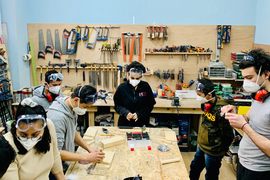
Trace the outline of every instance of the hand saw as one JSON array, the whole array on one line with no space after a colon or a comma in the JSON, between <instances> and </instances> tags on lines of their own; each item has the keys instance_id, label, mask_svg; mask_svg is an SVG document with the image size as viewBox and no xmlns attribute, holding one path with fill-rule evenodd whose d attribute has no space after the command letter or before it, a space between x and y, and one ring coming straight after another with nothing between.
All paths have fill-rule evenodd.
<instances>
[{"instance_id":1,"label":"hand saw","mask_svg":"<svg viewBox=\"0 0 270 180\"><path fill-rule=\"evenodd\" d=\"M50 52L48 53L53 53L54 48L53 43L53 42L50 29L47 29L47 45L45 49L45 53Z\"/></svg>"},{"instance_id":2,"label":"hand saw","mask_svg":"<svg viewBox=\"0 0 270 180\"><path fill-rule=\"evenodd\" d=\"M39 45L38 58L41 58L46 59L45 49L45 45L43 35L42 29L39 29Z\"/></svg>"},{"instance_id":3,"label":"hand saw","mask_svg":"<svg viewBox=\"0 0 270 180\"><path fill-rule=\"evenodd\" d=\"M53 56L53 58L56 58L61 60L61 56L62 54L60 42L59 34L58 29L55 29L55 50Z\"/></svg>"},{"instance_id":4,"label":"hand saw","mask_svg":"<svg viewBox=\"0 0 270 180\"><path fill-rule=\"evenodd\" d=\"M90 49L94 49L96 42L99 32L99 29L95 27L93 27L96 31L96 35L94 41L93 42L88 42L86 43L86 47ZM90 41L91 31L92 33L92 27L90 31L89 41Z\"/></svg>"},{"instance_id":5,"label":"hand saw","mask_svg":"<svg viewBox=\"0 0 270 180\"><path fill-rule=\"evenodd\" d=\"M75 54L77 50L78 41L79 39L79 33L74 29L72 29L71 32L68 42L68 46L67 53L68 55ZM73 45L73 48L70 47ZM74 40L73 38L74 35Z\"/></svg>"}]
</instances>

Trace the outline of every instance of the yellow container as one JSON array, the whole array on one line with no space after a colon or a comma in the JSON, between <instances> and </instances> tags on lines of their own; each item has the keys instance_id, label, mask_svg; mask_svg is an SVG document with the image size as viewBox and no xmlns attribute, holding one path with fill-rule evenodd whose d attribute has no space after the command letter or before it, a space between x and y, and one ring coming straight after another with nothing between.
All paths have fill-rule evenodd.
<instances>
[{"instance_id":1,"label":"yellow container","mask_svg":"<svg viewBox=\"0 0 270 180\"><path fill-rule=\"evenodd\" d=\"M239 115L243 115L247 113L250 108L250 106L239 106L238 109L238 113Z\"/></svg>"}]
</instances>

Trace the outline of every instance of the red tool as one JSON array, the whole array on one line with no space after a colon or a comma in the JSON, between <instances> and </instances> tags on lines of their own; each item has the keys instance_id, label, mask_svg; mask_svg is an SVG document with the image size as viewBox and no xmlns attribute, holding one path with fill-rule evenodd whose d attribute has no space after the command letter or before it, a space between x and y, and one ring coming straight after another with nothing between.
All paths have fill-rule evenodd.
<instances>
[{"instance_id":1,"label":"red tool","mask_svg":"<svg viewBox=\"0 0 270 180\"><path fill-rule=\"evenodd\" d=\"M123 33L122 36L122 42L123 56L123 61L126 62L126 55L125 50L126 52L125 47L125 37Z\"/></svg>"},{"instance_id":2,"label":"red tool","mask_svg":"<svg viewBox=\"0 0 270 180\"><path fill-rule=\"evenodd\" d=\"M129 62L132 62L133 53L135 40L135 36L133 33L132 37L131 50L129 60Z\"/></svg>"},{"instance_id":3,"label":"red tool","mask_svg":"<svg viewBox=\"0 0 270 180\"><path fill-rule=\"evenodd\" d=\"M140 35L140 39L139 52L139 57L138 61L141 62L142 48L142 42L143 34L141 33L142 34L138 34Z\"/></svg>"}]
</instances>

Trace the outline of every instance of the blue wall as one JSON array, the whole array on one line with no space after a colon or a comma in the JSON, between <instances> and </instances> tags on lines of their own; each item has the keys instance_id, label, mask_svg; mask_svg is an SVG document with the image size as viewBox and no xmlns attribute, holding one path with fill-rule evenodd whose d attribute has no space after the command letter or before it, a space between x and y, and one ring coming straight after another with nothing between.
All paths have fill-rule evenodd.
<instances>
[{"instance_id":1,"label":"blue wall","mask_svg":"<svg viewBox=\"0 0 270 180\"><path fill-rule=\"evenodd\" d=\"M193 0L191 1L183 0L103 0L51 0L0 0L0 5L2 16L2 21L8 23L9 43L14 90L30 84L30 70L28 62L24 62L20 59L26 52L26 45L28 41L27 32L27 23L69 23L116 24L133 24L133 16L135 16L135 24L151 24L154 22L157 24L178 24L201 25L232 24L230 25L253 25L257 24L262 27L256 31L256 41L261 42L261 37L257 35L260 29L263 30L265 29L261 19L256 17L258 11L259 16L263 16L267 13L269 18L269 12L262 12L258 7L266 8L270 6L268 0L229 0L225 1L221 0ZM263 4L268 4L267 7ZM257 1L259 2L257 7Z\"/></svg>"},{"instance_id":2,"label":"blue wall","mask_svg":"<svg viewBox=\"0 0 270 180\"><path fill-rule=\"evenodd\" d=\"M207 25L220 24L243 25L255 25L256 5L258 0L229 0L225 1L217 0L166 0L168 1L160 0L95 0L97 1L89 0L38 0L28 0L28 9L32 9L28 13L29 23L79 23L124 24L133 24L133 16L135 16L135 24L151 24L155 21L156 24L200 24Z\"/></svg>"},{"instance_id":3,"label":"blue wall","mask_svg":"<svg viewBox=\"0 0 270 180\"><path fill-rule=\"evenodd\" d=\"M10 62L12 81L13 85L13 89L17 90L18 89L26 86L30 86L30 73L29 62L25 62L22 60L22 56L27 53L28 34L27 31L27 15L26 11L27 7L27 1L22 0L2 0L0 5L2 17L2 22L6 22L7 24L10 55Z\"/></svg>"},{"instance_id":4,"label":"blue wall","mask_svg":"<svg viewBox=\"0 0 270 180\"><path fill-rule=\"evenodd\" d=\"M256 23L255 22L256 27L255 38L254 43L270 45L270 35L269 31L270 29L270 1L268 0L258 0L257 6Z\"/></svg>"}]
</instances>

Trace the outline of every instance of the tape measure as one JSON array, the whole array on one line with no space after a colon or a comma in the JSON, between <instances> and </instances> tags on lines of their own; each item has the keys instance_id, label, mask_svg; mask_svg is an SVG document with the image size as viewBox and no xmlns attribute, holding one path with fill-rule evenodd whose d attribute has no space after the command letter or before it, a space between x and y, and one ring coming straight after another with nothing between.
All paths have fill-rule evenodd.
<instances>
[{"instance_id":1,"label":"tape measure","mask_svg":"<svg viewBox=\"0 0 270 180\"><path fill-rule=\"evenodd\" d=\"M34 54L34 50L33 39L31 38L29 39L30 45L31 55L32 57L31 62L32 70L32 74L34 86L37 86L38 85L37 81L36 68L35 58Z\"/></svg>"}]
</instances>

